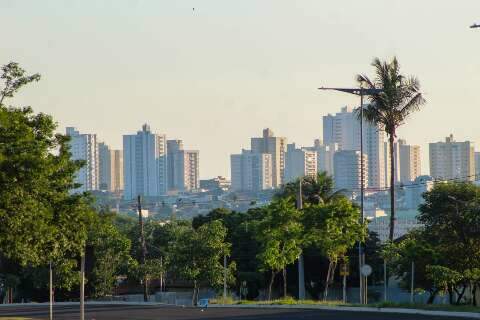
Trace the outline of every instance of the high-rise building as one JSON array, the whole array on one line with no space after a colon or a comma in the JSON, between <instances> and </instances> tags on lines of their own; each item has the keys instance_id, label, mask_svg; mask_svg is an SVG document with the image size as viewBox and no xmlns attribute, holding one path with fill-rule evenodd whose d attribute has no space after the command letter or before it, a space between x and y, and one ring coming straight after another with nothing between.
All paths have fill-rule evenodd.
<instances>
[{"instance_id":1,"label":"high-rise building","mask_svg":"<svg viewBox=\"0 0 480 320\"><path fill-rule=\"evenodd\" d=\"M360 192L361 186L361 163L362 159L360 151L350 150L342 150L336 152L334 156L334 178L335 186L336 190L343 189L349 192ZM366 165L368 161L368 156L364 154L363 156L364 168L364 186L368 186L368 166Z\"/></svg>"},{"instance_id":2,"label":"high-rise building","mask_svg":"<svg viewBox=\"0 0 480 320\"><path fill-rule=\"evenodd\" d=\"M261 154L270 154L272 163L272 184L274 188L280 187L283 183L284 178L285 162L285 150L287 142L287 139L283 137L275 137L273 131L267 128L263 130L263 136L251 138L251 152Z\"/></svg>"},{"instance_id":3,"label":"high-rise building","mask_svg":"<svg viewBox=\"0 0 480 320\"><path fill-rule=\"evenodd\" d=\"M323 117L323 136L325 145L337 144L339 150L349 150L360 151L360 121L357 112L347 107L343 107L340 112L333 115L329 114ZM385 145L385 132L381 128L366 121L363 121L363 151L368 159L368 187L375 188L381 188L385 187Z\"/></svg>"},{"instance_id":4,"label":"high-rise building","mask_svg":"<svg viewBox=\"0 0 480 320\"><path fill-rule=\"evenodd\" d=\"M254 153L249 150L242 150L242 154L235 154L231 155L231 190L236 191L250 191L255 192L273 188L272 180L272 155L267 153Z\"/></svg>"},{"instance_id":5,"label":"high-rise building","mask_svg":"<svg viewBox=\"0 0 480 320\"><path fill-rule=\"evenodd\" d=\"M144 123L142 130L133 135L123 135L124 164L124 197L127 201L133 199L139 195L147 197L156 197L166 194L167 190L167 148L165 135L161 135L152 133L148 125Z\"/></svg>"},{"instance_id":6,"label":"high-rise building","mask_svg":"<svg viewBox=\"0 0 480 320\"><path fill-rule=\"evenodd\" d=\"M385 132L378 127L365 122L364 130L365 128L364 135L365 139L364 144L364 154L366 154L368 159L368 188L385 188L385 172L386 160L384 148L385 148Z\"/></svg>"},{"instance_id":7,"label":"high-rise building","mask_svg":"<svg viewBox=\"0 0 480 320\"><path fill-rule=\"evenodd\" d=\"M168 186L168 190L175 190L176 188L175 183L175 179L174 175L175 171L175 159L174 154L178 153L179 151L183 150L183 141L181 140L176 139L174 140L167 140L167 166Z\"/></svg>"},{"instance_id":8,"label":"high-rise building","mask_svg":"<svg viewBox=\"0 0 480 320\"><path fill-rule=\"evenodd\" d=\"M167 140L167 150L168 158L167 156L168 166L168 186L169 190L188 191L196 190L200 188L199 171L199 151L195 150L183 150L183 140Z\"/></svg>"},{"instance_id":9,"label":"high-rise building","mask_svg":"<svg viewBox=\"0 0 480 320\"><path fill-rule=\"evenodd\" d=\"M100 189L112 192L117 192L122 191L124 186L123 175L123 154L122 150L112 150L104 143L99 143L99 175L100 179L99 186Z\"/></svg>"},{"instance_id":10,"label":"high-rise building","mask_svg":"<svg viewBox=\"0 0 480 320\"><path fill-rule=\"evenodd\" d=\"M317 172L325 172L329 175L333 177L334 173L334 155L337 150L338 152L338 144L334 143L329 145L324 145L320 139L316 139L314 142L314 146L312 147L304 148L311 151L315 151L317 155Z\"/></svg>"},{"instance_id":11,"label":"high-rise building","mask_svg":"<svg viewBox=\"0 0 480 320\"><path fill-rule=\"evenodd\" d=\"M357 116L350 107L343 107L340 112L333 115L329 113L327 116L323 116L323 141L325 145L337 143L340 150L360 150L360 123Z\"/></svg>"},{"instance_id":12,"label":"high-rise building","mask_svg":"<svg viewBox=\"0 0 480 320\"><path fill-rule=\"evenodd\" d=\"M74 192L83 192L87 191L98 190L99 184L99 160L97 139L96 134L82 134L73 127L66 127L66 135L70 137L69 145L73 160L85 160L85 165L76 172L75 178L75 182L82 186L72 191Z\"/></svg>"},{"instance_id":13,"label":"high-rise building","mask_svg":"<svg viewBox=\"0 0 480 320\"><path fill-rule=\"evenodd\" d=\"M454 139L452 134L448 137L446 137L445 142L429 143L430 169L430 175L437 180L446 180L473 181L475 178L475 172L474 149L473 143L469 141L457 142Z\"/></svg>"},{"instance_id":14,"label":"high-rise building","mask_svg":"<svg viewBox=\"0 0 480 320\"><path fill-rule=\"evenodd\" d=\"M312 177L316 177L317 173L317 155L316 151L311 151L306 149L302 149L296 148L295 144L293 143L287 145L286 159L285 174L285 183L293 181L300 177L308 176Z\"/></svg>"},{"instance_id":15,"label":"high-rise building","mask_svg":"<svg viewBox=\"0 0 480 320\"><path fill-rule=\"evenodd\" d=\"M111 191L114 192L119 192L124 190L124 176L123 169L124 171L123 160L123 150L111 150Z\"/></svg>"},{"instance_id":16,"label":"high-rise building","mask_svg":"<svg viewBox=\"0 0 480 320\"><path fill-rule=\"evenodd\" d=\"M385 164L384 169L385 167L385 175L384 173L385 181L385 186L386 188L390 187L391 167L390 147L389 142L385 142L384 144ZM400 181L400 167L401 169L400 160L400 154L399 145L396 141L393 146L394 162L394 183L395 185L399 183Z\"/></svg>"},{"instance_id":17,"label":"high-rise building","mask_svg":"<svg viewBox=\"0 0 480 320\"><path fill-rule=\"evenodd\" d=\"M415 180L417 177L421 176L421 163L420 146L416 145L408 145L405 140L399 139L398 141L400 157L400 182L404 184Z\"/></svg>"},{"instance_id":18,"label":"high-rise building","mask_svg":"<svg viewBox=\"0 0 480 320\"><path fill-rule=\"evenodd\" d=\"M479 181L480 179L480 152L475 152L474 156L475 158L475 171L476 181Z\"/></svg>"}]
</instances>

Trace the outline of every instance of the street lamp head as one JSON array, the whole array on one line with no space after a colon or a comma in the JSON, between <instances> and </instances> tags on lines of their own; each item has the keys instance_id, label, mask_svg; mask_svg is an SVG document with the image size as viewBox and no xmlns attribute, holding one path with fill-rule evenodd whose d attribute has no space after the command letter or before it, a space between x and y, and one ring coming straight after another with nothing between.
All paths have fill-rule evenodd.
<instances>
[{"instance_id":1,"label":"street lamp head","mask_svg":"<svg viewBox=\"0 0 480 320\"><path fill-rule=\"evenodd\" d=\"M480 28L480 25L475 23L474 24L470 26L470 28L475 29L476 28Z\"/></svg>"}]
</instances>

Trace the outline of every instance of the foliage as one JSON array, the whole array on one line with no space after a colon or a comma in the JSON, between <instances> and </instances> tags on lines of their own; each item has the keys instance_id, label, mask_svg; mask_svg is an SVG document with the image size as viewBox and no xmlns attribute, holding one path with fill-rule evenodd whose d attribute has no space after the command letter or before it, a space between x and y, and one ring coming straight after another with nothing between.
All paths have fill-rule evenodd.
<instances>
[{"instance_id":1,"label":"foliage","mask_svg":"<svg viewBox=\"0 0 480 320\"><path fill-rule=\"evenodd\" d=\"M290 264L297 260L302 251L303 233L303 226L301 223L301 212L297 210L292 202L289 198L274 200L273 202L264 209L264 216L258 223L256 227L257 239L261 245L259 254L257 256L261 264L261 271L271 270L272 274L269 286L269 300L271 297L271 290L275 276L280 270L284 270L284 297L286 294L286 279L285 268Z\"/></svg>"},{"instance_id":2,"label":"foliage","mask_svg":"<svg viewBox=\"0 0 480 320\"><path fill-rule=\"evenodd\" d=\"M329 266L326 278L324 297L326 299L328 292L328 286L333 280L334 274L339 260L348 261L347 251L354 246L356 242L365 238L366 234L366 229L360 222L360 213L357 207L352 204L346 197L341 197L327 204L307 206L304 210L304 223L306 227L306 241L311 245L318 248L329 259Z\"/></svg>"},{"instance_id":3,"label":"foliage","mask_svg":"<svg viewBox=\"0 0 480 320\"><path fill-rule=\"evenodd\" d=\"M91 288L93 297L103 297L112 294L117 281L117 277L127 270L132 264L130 253L131 242L125 235L120 233L113 223L113 217L109 215L99 215L95 224L90 229L87 245L93 248L93 268L90 275L88 273L88 283Z\"/></svg>"},{"instance_id":4,"label":"foliage","mask_svg":"<svg viewBox=\"0 0 480 320\"><path fill-rule=\"evenodd\" d=\"M73 195L68 192L75 187L74 180L75 173L83 163L71 160L67 142L67 137L55 134L56 124L50 116L43 114L34 114L31 108L10 108L0 105L0 249L3 256L16 261L23 265L34 265L47 264L50 260L58 262L64 256L71 257L78 254L83 249L87 236L87 229L92 220L91 199L84 195ZM0 78L4 79L4 87L0 89L1 99L9 98L25 84L39 79L38 75L26 76L24 71L15 63L10 63L2 68L3 73Z\"/></svg>"},{"instance_id":5,"label":"foliage","mask_svg":"<svg viewBox=\"0 0 480 320\"><path fill-rule=\"evenodd\" d=\"M437 265L430 265L426 267L427 277L432 280L434 285L443 292L446 293L459 283L462 279L462 275L458 272L449 268Z\"/></svg>"},{"instance_id":6,"label":"foliage","mask_svg":"<svg viewBox=\"0 0 480 320\"><path fill-rule=\"evenodd\" d=\"M304 204L323 204L328 203L342 197L342 190L334 191L334 185L333 178L325 172L319 172L316 177L307 176L301 178L302 194L302 199ZM282 188L275 196L277 198L289 198L293 200L298 196L299 192L300 179L296 179L295 181L286 183Z\"/></svg>"},{"instance_id":7,"label":"foliage","mask_svg":"<svg viewBox=\"0 0 480 320\"><path fill-rule=\"evenodd\" d=\"M171 269L183 279L194 282L194 295L193 299L195 304L198 292L198 288L202 283L219 289L223 284L224 269L223 268L223 257L229 255L231 245L225 241L227 230L220 221L213 221L201 226L196 230L190 227L184 227L179 230L173 243L170 253ZM234 283L235 262L231 262L227 267L227 283Z\"/></svg>"}]
</instances>

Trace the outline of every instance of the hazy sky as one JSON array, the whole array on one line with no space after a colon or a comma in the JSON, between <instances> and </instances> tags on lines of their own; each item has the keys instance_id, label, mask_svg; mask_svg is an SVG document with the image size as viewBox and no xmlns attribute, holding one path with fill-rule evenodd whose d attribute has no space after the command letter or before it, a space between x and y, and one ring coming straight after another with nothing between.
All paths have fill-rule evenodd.
<instances>
[{"instance_id":1,"label":"hazy sky","mask_svg":"<svg viewBox=\"0 0 480 320\"><path fill-rule=\"evenodd\" d=\"M122 134L135 132L147 121L153 130L170 138L182 138L187 148L201 150L201 178L229 174L229 155L249 146L249 137L260 135L264 126L300 145L310 145L322 135L322 115L336 112L343 106L357 104L357 99L337 93L318 92L318 86L353 86L356 73L373 73L370 63L373 57L388 58L397 55L405 73L418 75L429 104L411 118L398 135L410 143L422 145L423 172L428 174L428 142L439 141L452 132L458 140L467 139L480 142L480 29L472 30L467 27L474 22L480 22L480 0L334 0L291 1L275 0L179 0L43 1L0 0L0 65L15 60L29 71L42 73L42 81L27 88L10 104L31 105L35 110L53 114L63 132L65 126L76 126L83 132L92 132L115 148L121 147Z\"/></svg>"}]
</instances>

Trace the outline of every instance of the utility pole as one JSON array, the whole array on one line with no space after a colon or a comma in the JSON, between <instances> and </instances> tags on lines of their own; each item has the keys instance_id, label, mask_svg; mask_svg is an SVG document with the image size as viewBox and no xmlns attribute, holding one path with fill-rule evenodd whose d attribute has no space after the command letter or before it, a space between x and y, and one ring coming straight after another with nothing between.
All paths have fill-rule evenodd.
<instances>
[{"instance_id":1,"label":"utility pole","mask_svg":"<svg viewBox=\"0 0 480 320\"><path fill-rule=\"evenodd\" d=\"M223 296L224 302L223 300L224 305L226 303L227 293L227 257L225 253L224 256L224 271L223 288Z\"/></svg>"},{"instance_id":2,"label":"utility pole","mask_svg":"<svg viewBox=\"0 0 480 320\"><path fill-rule=\"evenodd\" d=\"M360 135L361 179L360 198L361 208L361 221L362 227L365 223L364 218L364 190L365 186L364 179L364 167L363 142L363 112L364 96L369 96L383 92L383 89L377 88L330 88L322 87L318 90L330 90L352 94L360 97ZM366 289L367 281L367 277L363 276L361 271L363 266L365 263L365 249L363 244L364 240L358 242L359 264L359 300L361 304L367 304L367 287Z\"/></svg>"},{"instance_id":3,"label":"utility pole","mask_svg":"<svg viewBox=\"0 0 480 320\"><path fill-rule=\"evenodd\" d=\"M305 300L305 289L304 268L304 260L303 253L301 253L298 260L298 285L299 289L298 298L300 300ZM297 210L301 210L303 209L302 188L302 178L300 178L299 181L299 189L297 197Z\"/></svg>"},{"instance_id":4,"label":"utility pole","mask_svg":"<svg viewBox=\"0 0 480 320\"><path fill-rule=\"evenodd\" d=\"M139 219L140 238L141 256L141 264L144 268L145 267L146 261L146 246L144 232L144 226L142 212L141 201L141 197L142 196L138 195L137 200L137 204ZM148 302L149 299L148 294L148 278L146 274L145 273L143 280L143 284L144 302Z\"/></svg>"},{"instance_id":5,"label":"utility pole","mask_svg":"<svg viewBox=\"0 0 480 320\"><path fill-rule=\"evenodd\" d=\"M85 286L85 252L82 252L81 258L80 273L80 320L85 320L84 304L85 294L85 290L84 292Z\"/></svg>"},{"instance_id":6,"label":"utility pole","mask_svg":"<svg viewBox=\"0 0 480 320\"><path fill-rule=\"evenodd\" d=\"M50 260L49 265L49 320L53 320L53 278L52 263Z\"/></svg>"},{"instance_id":7,"label":"utility pole","mask_svg":"<svg viewBox=\"0 0 480 320\"><path fill-rule=\"evenodd\" d=\"M411 268L411 286L410 303L413 304L414 302L414 280L415 268L415 264L413 260L412 259Z\"/></svg>"}]
</instances>

